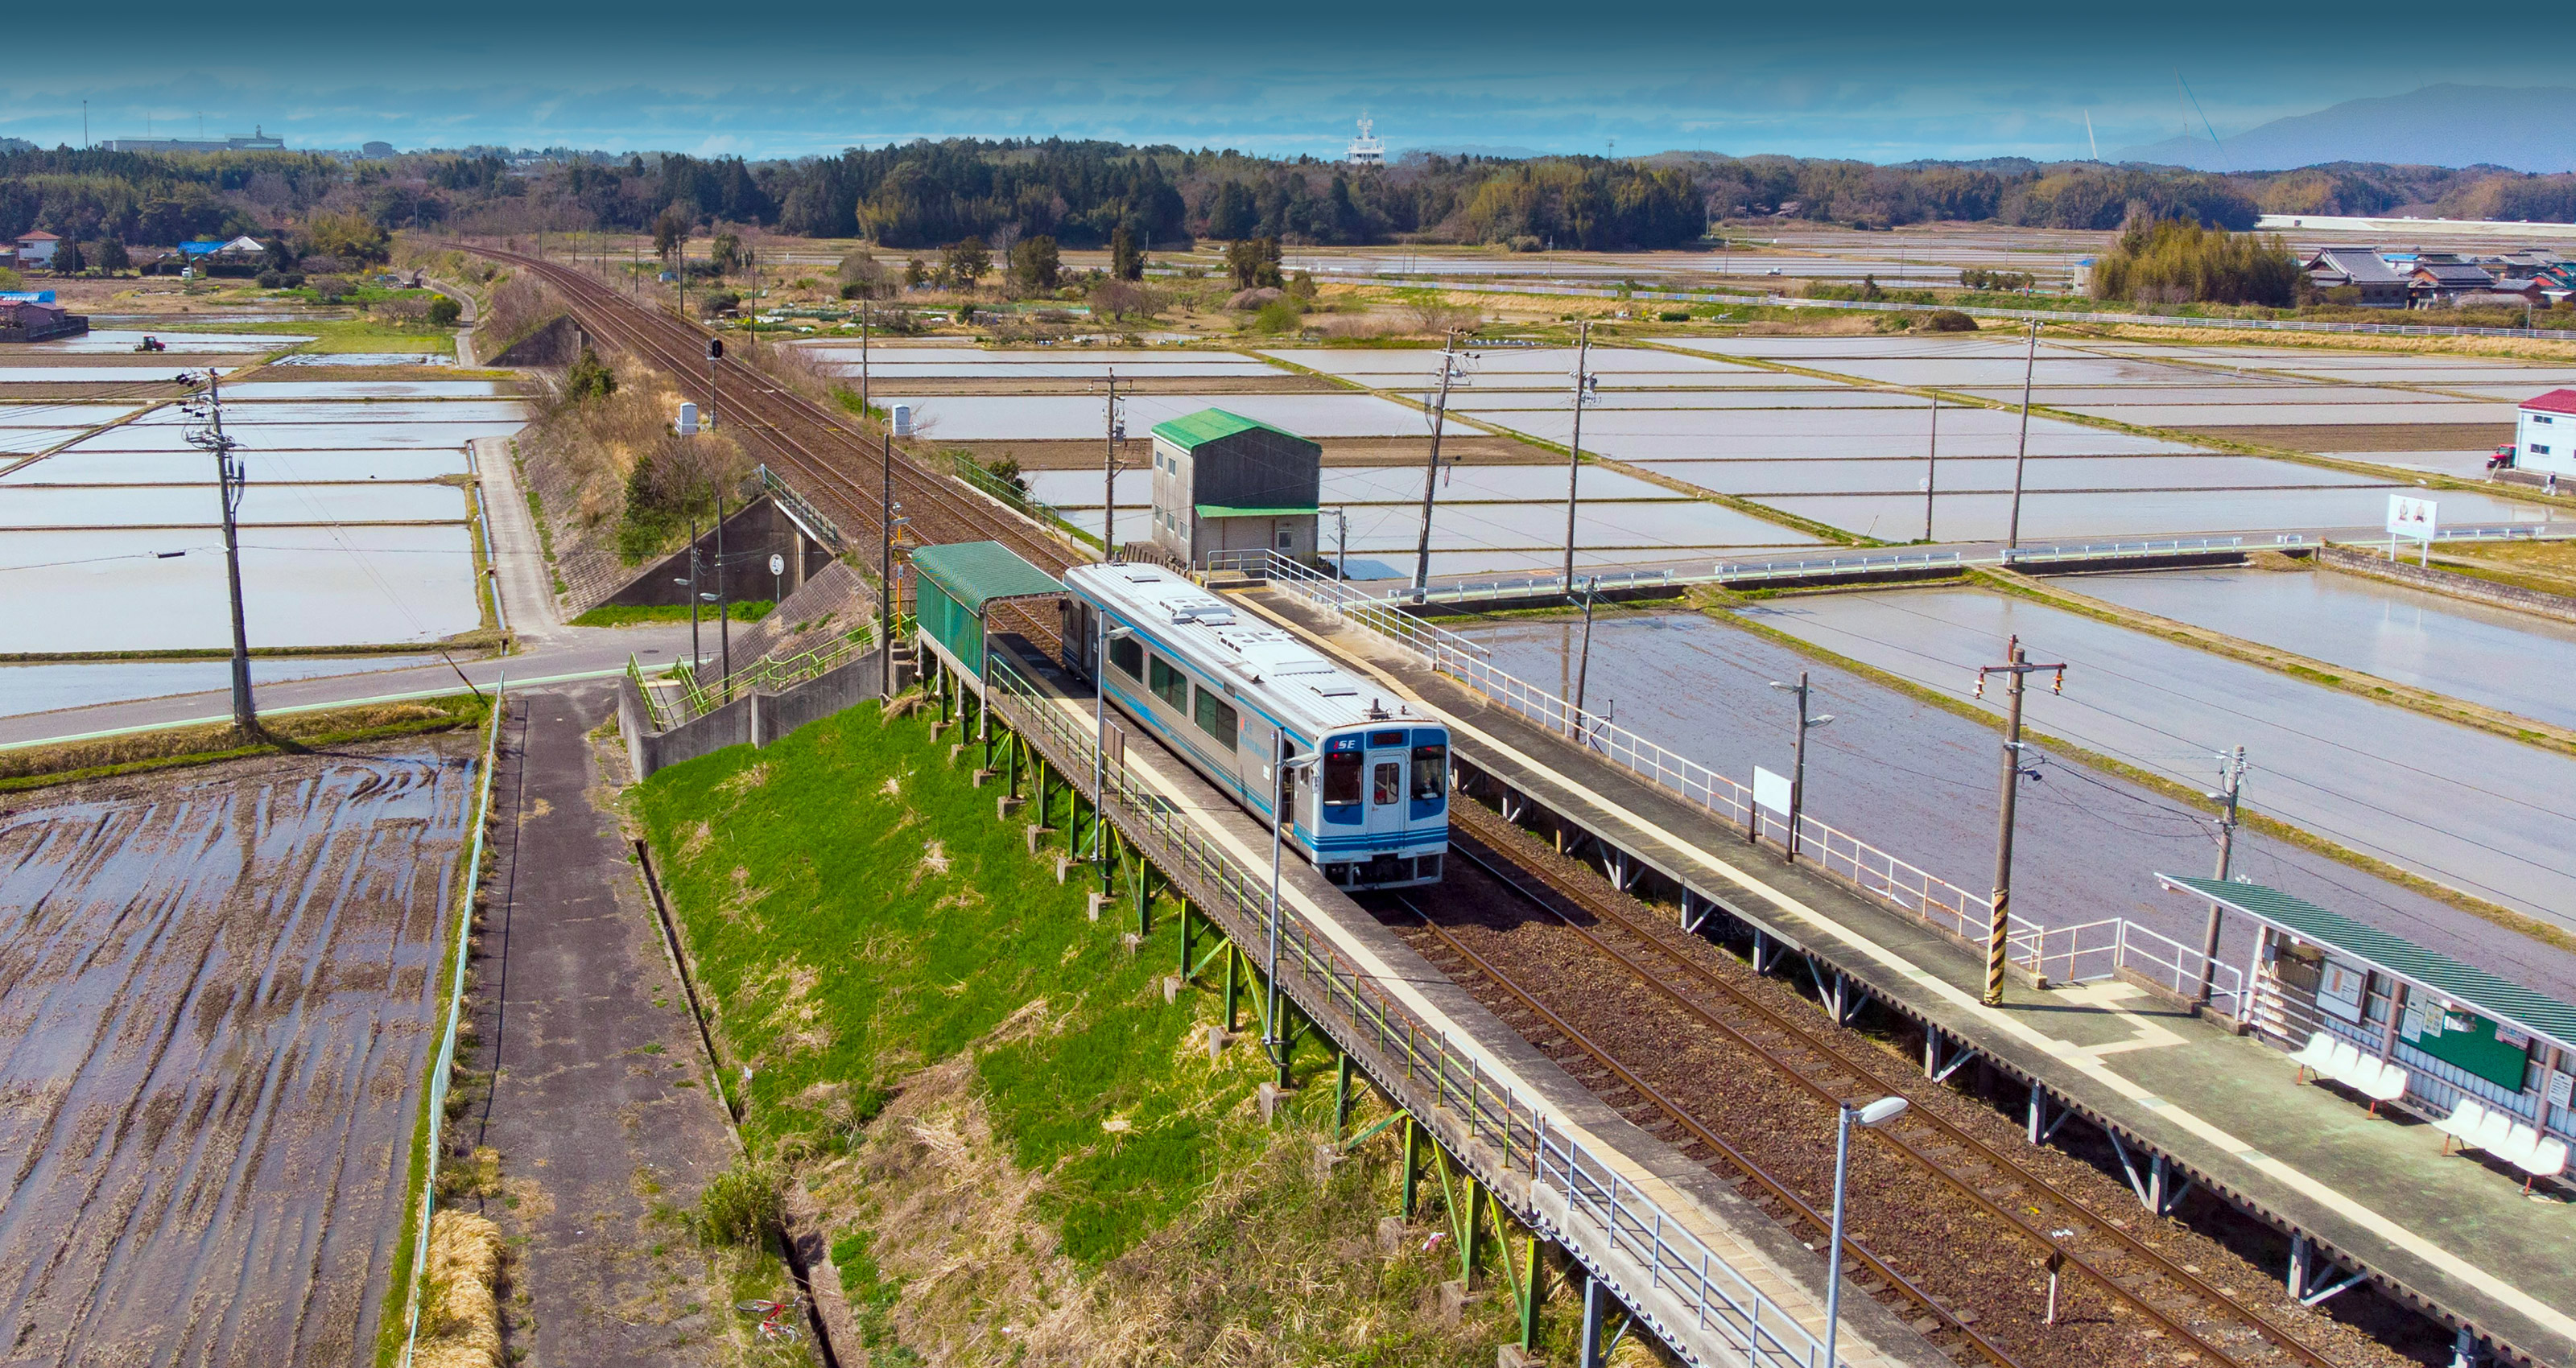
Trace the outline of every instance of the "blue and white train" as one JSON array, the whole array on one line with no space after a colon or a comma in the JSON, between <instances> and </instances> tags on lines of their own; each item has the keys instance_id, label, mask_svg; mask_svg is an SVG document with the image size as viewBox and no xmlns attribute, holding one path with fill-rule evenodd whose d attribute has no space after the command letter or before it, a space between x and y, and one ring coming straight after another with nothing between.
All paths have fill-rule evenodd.
<instances>
[{"instance_id":1,"label":"blue and white train","mask_svg":"<svg viewBox=\"0 0 2576 1368\"><path fill-rule=\"evenodd\" d=\"M1321 755L1320 763L1288 769L1294 784L1282 838L1337 885L1354 891L1437 883L1448 844L1449 737L1445 728L1359 683L1289 633L1259 621L1239 621L1231 605L1179 575L1154 565L1081 565L1065 572L1063 638L1070 666L1103 684L1108 700L1267 825L1271 818L1282 752L1290 759ZM1107 668L1097 666L1103 617L1109 629Z\"/></svg>"}]
</instances>

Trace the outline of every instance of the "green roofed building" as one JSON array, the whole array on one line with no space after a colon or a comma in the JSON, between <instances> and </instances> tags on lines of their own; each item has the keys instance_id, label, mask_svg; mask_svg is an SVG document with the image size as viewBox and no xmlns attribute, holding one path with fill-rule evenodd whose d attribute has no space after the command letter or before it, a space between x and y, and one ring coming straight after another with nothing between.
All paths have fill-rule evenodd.
<instances>
[{"instance_id":1,"label":"green roofed building","mask_svg":"<svg viewBox=\"0 0 2576 1368\"><path fill-rule=\"evenodd\" d=\"M1319 444L1277 427L1212 407L1153 427L1152 541L1193 566L1204 566L1213 552L1268 548L1304 561L1316 556L1321 454Z\"/></svg>"},{"instance_id":2,"label":"green roofed building","mask_svg":"<svg viewBox=\"0 0 2576 1368\"><path fill-rule=\"evenodd\" d=\"M910 556L916 580L915 607L919 633L928 646L966 676L982 679L988 605L998 600L1061 595L1065 588L1057 579L996 541L923 546Z\"/></svg>"}]
</instances>

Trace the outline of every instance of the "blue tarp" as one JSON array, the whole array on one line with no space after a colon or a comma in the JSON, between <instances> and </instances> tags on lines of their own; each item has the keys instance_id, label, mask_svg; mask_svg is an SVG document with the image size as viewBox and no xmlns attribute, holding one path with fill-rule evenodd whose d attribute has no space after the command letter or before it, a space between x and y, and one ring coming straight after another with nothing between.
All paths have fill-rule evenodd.
<instances>
[{"instance_id":1,"label":"blue tarp","mask_svg":"<svg viewBox=\"0 0 2576 1368\"><path fill-rule=\"evenodd\" d=\"M0 302L29 302L51 304L56 303L56 292L52 290L40 291L0 291Z\"/></svg>"}]
</instances>

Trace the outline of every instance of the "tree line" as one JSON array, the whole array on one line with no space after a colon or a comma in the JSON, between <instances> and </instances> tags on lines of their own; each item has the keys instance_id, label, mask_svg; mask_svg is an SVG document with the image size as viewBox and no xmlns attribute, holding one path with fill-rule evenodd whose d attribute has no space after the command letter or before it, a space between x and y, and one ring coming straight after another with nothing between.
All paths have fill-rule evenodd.
<instances>
[{"instance_id":1,"label":"tree line","mask_svg":"<svg viewBox=\"0 0 2576 1368\"><path fill-rule=\"evenodd\" d=\"M810 237L861 238L893 251L933 250L974 237L1006 255L1012 243L1044 237L1070 248L1165 244L1191 238L1353 245L1407 240L1610 250L1679 247L1702 239L1713 221L1776 217L1879 228L1945 219L2106 231L2134 221L2185 221L2243 232L2263 213L2373 213L2408 204L2456 217L2576 219L2576 177L2356 164L2254 174L2009 159L1901 164L1680 152L1635 159L1572 156L1516 159L1412 153L1383 168L1091 140L955 139L846 150L837 156L759 162L669 154L571 154L523 165L484 150L355 162L305 153L162 154L59 150L0 154L0 234L44 228L70 238L165 245L202 236L278 235L324 212L362 217L384 231L444 225L468 232L648 231L671 219L696 232L719 224Z\"/></svg>"}]
</instances>

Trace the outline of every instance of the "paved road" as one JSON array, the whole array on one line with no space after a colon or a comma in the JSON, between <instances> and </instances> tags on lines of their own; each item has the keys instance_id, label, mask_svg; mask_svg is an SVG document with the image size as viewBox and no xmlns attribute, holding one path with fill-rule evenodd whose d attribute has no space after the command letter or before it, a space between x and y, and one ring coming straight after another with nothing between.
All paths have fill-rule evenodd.
<instances>
[{"instance_id":1,"label":"paved road","mask_svg":"<svg viewBox=\"0 0 2576 1368\"><path fill-rule=\"evenodd\" d=\"M1597 621L1588 690L1594 708L1614 705L1619 723L1747 783L1756 763L1784 773L1790 768L1792 703L1767 683L1811 671L1817 711L1837 718L1810 737L1807 801L1814 815L1977 893L1990 888L1999 754L1995 730L1694 613L1620 611ZM2158 793L2052 756L2020 804L2015 906L2052 927L2121 915L2196 946L2204 906L2156 890L2154 872L2209 873L2215 851L2207 821ZM2340 863L2249 832L2240 834L2235 870L2510 978L2576 1001L2576 955L2559 952ZM1579 623L1523 621L1473 629L1504 668L1553 693L1571 694L1569 659ZM2070 698L2107 687L2097 667L2070 673ZM2281 780L2258 768L2247 792L2265 801L2280 796ZM2241 964L2252 938L2232 927L2222 953ZM1929 682L1963 690L1969 675L1945 670ZM1841 600L1799 600L1770 605L1783 612Z\"/></svg>"},{"instance_id":2,"label":"paved road","mask_svg":"<svg viewBox=\"0 0 2576 1368\"><path fill-rule=\"evenodd\" d=\"M623 670L631 652L649 665L687 656L688 626L654 625L629 628L564 628L556 642L510 656L410 668L281 683L256 690L256 701L264 711L453 692L464 687L459 674L479 687L491 687L506 675L514 688L569 676L599 675ZM229 718L229 693L213 691L0 718L0 747L119 731Z\"/></svg>"},{"instance_id":3,"label":"paved road","mask_svg":"<svg viewBox=\"0 0 2576 1368\"><path fill-rule=\"evenodd\" d=\"M483 486L494 560L502 590L502 599L510 629L526 642L553 643L571 640L552 587L552 573L544 558L543 542L510 455L511 438L486 436L472 443Z\"/></svg>"},{"instance_id":4,"label":"paved road","mask_svg":"<svg viewBox=\"0 0 2576 1368\"><path fill-rule=\"evenodd\" d=\"M450 1132L460 1158L479 1145L496 1149L505 1198L481 1203L520 1249L515 1281L533 1295L510 1332L510 1348L543 1368L711 1364L727 1361L727 1297L685 1235L655 1213L659 1206L694 1211L700 1191L736 1154L704 1052L616 819L592 801L623 773L613 748L594 746L585 735L615 707L607 685L536 691L516 700L496 772L493 832L475 969L476 1068L495 1071L490 1094Z\"/></svg>"},{"instance_id":5,"label":"paved road","mask_svg":"<svg viewBox=\"0 0 2576 1368\"><path fill-rule=\"evenodd\" d=\"M2373 702L2092 619L1978 590L1936 590L1801 598L1764 606L1761 619L1798 637L1957 697L1968 694L1977 666L2001 660L2006 636L2018 633L2033 659L2072 663L2063 698L2039 691L2027 703L2031 726L2184 783L2206 787L2213 782L2215 752L2241 743L2249 749L2248 805L2429 878L2564 927L2576 926L2576 818L2564 800L2576 787L2576 761L2507 739ZM1989 688L1983 706L2000 710L2000 690Z\"/></svg>"}]
</instances>

